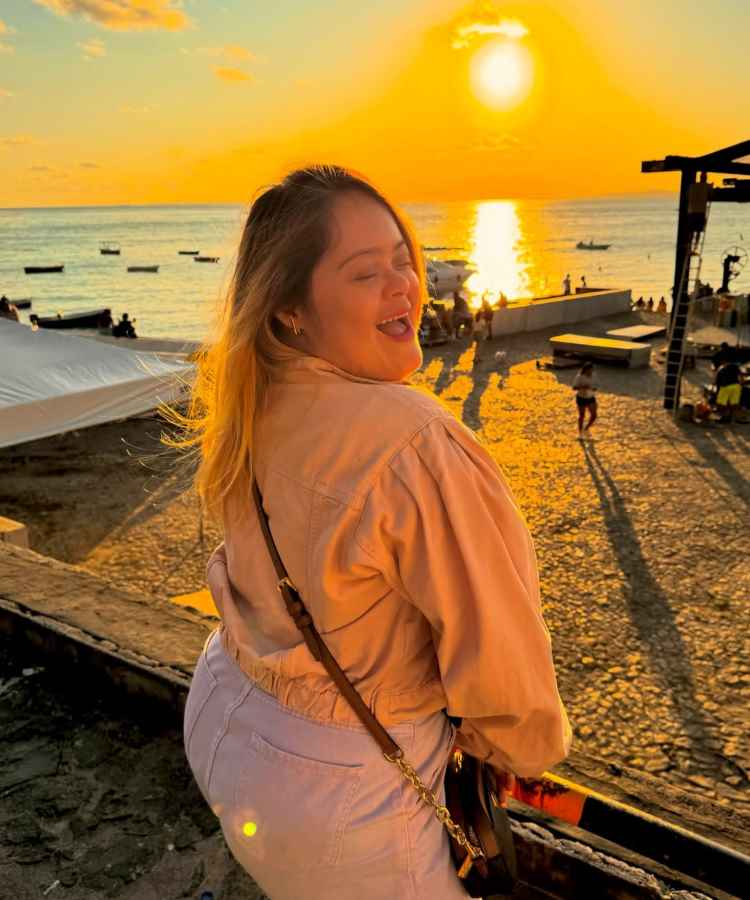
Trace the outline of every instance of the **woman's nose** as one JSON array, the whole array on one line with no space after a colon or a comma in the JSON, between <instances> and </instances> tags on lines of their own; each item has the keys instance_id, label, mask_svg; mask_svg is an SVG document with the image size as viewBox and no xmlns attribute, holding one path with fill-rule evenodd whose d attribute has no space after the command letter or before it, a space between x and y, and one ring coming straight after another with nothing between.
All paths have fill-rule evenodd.
<instances>
[{"instance_id":1,"label":"woman's nose","mask_svg":"<svg viewBox=\"0 0 750 900\"><path fill-rule=\"evenodd\" d=\"M410 283L408 275L396 269L392 269L388 283L388 286L391 293L396 294L408 294Z\"/></svg>"}]
</instances>

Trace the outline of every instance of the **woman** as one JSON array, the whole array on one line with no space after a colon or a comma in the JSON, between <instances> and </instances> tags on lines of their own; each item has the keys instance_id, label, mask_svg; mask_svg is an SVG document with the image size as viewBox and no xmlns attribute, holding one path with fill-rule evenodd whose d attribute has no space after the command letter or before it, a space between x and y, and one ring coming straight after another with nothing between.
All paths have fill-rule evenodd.
<instances>
[{"instance_id":1,"label":"woman","mask_svg":"<svg viewBox=\"0 0 750 900\"><path fill-rule=\"evenodd\" d=\"M549 636L541 616L534 548L512 496L490 456L435 398L402 383L422 362L416 335L425 288L420 251L406 222L368 181L336 167L317 167L293 173L255 199L247 218L218 338L200 358L191 413L184 422L202 454L196 482L204 501L220 518L226 537L207 565L209 586L223 622L198 660L185 712L185 751L200 788L218 817L232 853L273 900L340 898L460 898L466 895L451 863L444 827L378 748L309 651L283 605L251 495L251 464L280 556L332 654L429 787L439 792L456 730L445 714L463 718L457 743L505 772L537 775L567 753L571 734L556 687Z\"/></svg>"},{"instance_id":2,"label":"woman","mask_svg":"<svg viewBox=\"0 0 750 900\"><path fill-rule=\"evenodd\" d=\"M578 412L578 435L581 440L597 419L597 402L595 393L597 389L593 379L593 363L587 362L582 366L574 380L572 387L576 394L576 400ZM589 421L584 425L585 416L588 410Z\"/></svg>"}]
</instances>

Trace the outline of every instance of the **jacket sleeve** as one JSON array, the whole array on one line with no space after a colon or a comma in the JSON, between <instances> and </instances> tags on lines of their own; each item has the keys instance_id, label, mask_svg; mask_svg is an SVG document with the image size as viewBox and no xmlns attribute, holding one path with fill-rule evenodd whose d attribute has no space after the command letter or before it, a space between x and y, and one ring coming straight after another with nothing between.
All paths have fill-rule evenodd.
<instances>
[{"instance_id":1,"label":"jacket sleeve","mask_svg":"<svg viewBox=\"0 0 750 900\"><path fill-rule=\"evenodd\" d=\"M567 755L571 738L570 727L557 689L549 633L542 618L535 553L529 532L498 467L467 429L447 417L432 421L396 454L369 494L358 530L358 540L376 560L388 584L421 611L430 624L449 715L463 718L457 744L468 752L518 776L538 775Z\"/></svg>"}]
</instances>

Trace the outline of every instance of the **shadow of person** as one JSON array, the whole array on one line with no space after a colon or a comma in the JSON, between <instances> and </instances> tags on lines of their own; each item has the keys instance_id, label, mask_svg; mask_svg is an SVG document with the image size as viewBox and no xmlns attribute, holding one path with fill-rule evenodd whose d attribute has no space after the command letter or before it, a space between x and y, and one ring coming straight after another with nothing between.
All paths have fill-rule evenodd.
<instances>
[{"instance_id":1,"label":"shadow of person","mask_svg":"<svg viewBox=\"0 0 750 900\"><path fill-rule=\"evenodd\" d=\"M475 431L481 430L482 426L480 415L480 409L482 396L488 385L492 370L488 368L482 368L480 364L476 364L471 373L472 387L463 404L461 418L465 425Z\"/></svg>"},{"instance_id":2,"label":"shadow of person","mask_svg":"<svg viewBox=\"0 0 750 900\"><path fill-rule=\"evenodd\" d=\"M607 470L592 444L582 442L584 460L599 498L607 534L621 570L627 578L626 599L630 619L635 628L639 643L646 651L656 680L668 695L694 750L715 757L715 766L731 764L730 760L712 750L710 744L714 735L714 726L706 717L697 699L691 662L668 598L652 575L643 554L640 542L617 485ZM738 767L738 774L744 778L746 773Z\"/></svg>"}]
</instances>

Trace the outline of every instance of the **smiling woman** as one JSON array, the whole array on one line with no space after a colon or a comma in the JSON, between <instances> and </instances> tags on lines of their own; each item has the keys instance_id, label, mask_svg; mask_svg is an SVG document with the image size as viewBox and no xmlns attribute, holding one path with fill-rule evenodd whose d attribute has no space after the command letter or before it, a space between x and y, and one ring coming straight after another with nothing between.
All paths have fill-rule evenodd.
<instances>
[{"instance_id":1,"label":"smiling woman","mask_svg":"<svg viewBox=\"0 0 750 900\"><path fill-rule=\"evenodd\" d=\"M520 104L530 92L533 82L533 60L530 52L516 41L510 40L499 40L487 44L474 55L471 65L472 86L479 99L493 108L503 110L510 109Z\"/></svg>"}]
</instances>

